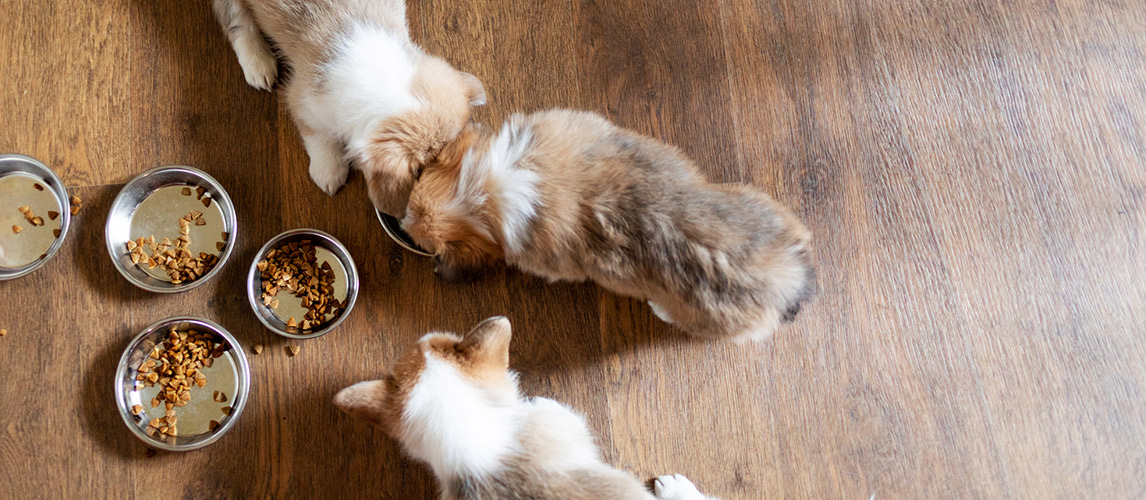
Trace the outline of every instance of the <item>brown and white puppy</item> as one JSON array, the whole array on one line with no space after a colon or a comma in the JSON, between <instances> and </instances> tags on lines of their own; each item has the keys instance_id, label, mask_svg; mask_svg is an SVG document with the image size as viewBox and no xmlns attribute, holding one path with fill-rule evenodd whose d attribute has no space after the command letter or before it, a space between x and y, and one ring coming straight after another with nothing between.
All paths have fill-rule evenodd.
<instances>
[{"instance_id":1,"label":"brown and white puppy","mask_svg":"<svg viewBox=\"0 0 1146 500\"><path fill-rule=\"evenodd\" d=\"M346 413L378 426L401 445L406 453L430 466L438 480L442 499L560 499L575 500L625 499L706 500L683 475L663 476L654 482L655 497L634 477L603 463L583 418L557 402L544 398L524 399L519 393L516 376L508 367L511 326L505 317L495 317L485 320L463 337L442 333L429 333L400 357L389 374L380 380L358 383L339 392L333 402Z\"/></svg>"},{"instance_id":2,"label":"brown and white puppy","mask_svg":"<svg viewBox=\"0 0 1146 500\"><path fill-rule=\"evenodd\" d=\"M332 195L346 182L350 159L365 173L372 202L382 211L399 217L404 211L410 187L424 164L453 139L469 119L471 106L485 104L485 92L478 79L425 52L409 39L404 0L213 0L216 13L233 47L249 85L269 91L277 79L277 62L267 38L273 41L291 68L291 79L284 84L287 103L294 117L310 159L309 173L317 186Z\"/></svg>"},{"instance_id":3,"label":"brown and white puppy","mask_svg":"<svg viewBox=\"0 0 1146 500\"><path fill-rule=\"evenodd\" d=\"M658 317L692 334L705 337L757 340L767 337L780 323L794 318L814 279L809 261L811 234L790 212L756 189L739 185L718 185L707 182L692 162L672 146L615 126L596 114L564 110L512 116L495 135L470 125L426 168L412 190L403 227L421 247L434 251L439 273L448 278L502 258L518 269L553 280L593 281L616 293L648 300Z\"/></svg>"}]
</instances>

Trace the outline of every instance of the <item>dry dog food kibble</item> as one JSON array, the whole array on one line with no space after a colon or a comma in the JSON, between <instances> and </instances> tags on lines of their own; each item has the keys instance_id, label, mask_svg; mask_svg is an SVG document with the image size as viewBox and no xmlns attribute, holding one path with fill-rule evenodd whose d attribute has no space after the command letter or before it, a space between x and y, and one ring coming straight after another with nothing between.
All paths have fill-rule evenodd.
<instances>
[{"instance_id":1,"label":"dry dog food kibble","mask_svg":"<svg viewBox=\"0 0 1146 500\"><path fill-rule=\"evenodd\" d=\"M193 387L204 388L207 383L207 378L202 369L211 366L212 360L221 356L229 347L212 334L194 330L180 331L172 326L165 341L153 349L148 358L139 366L136 380L145 387L160 386L160 392L151 400L151 407L155 408L162 404L166 405L164 417L153 418L149 423L149 433L155 432L172 436L177 435L177 420L176 408L185 406L191 399L191 391ZM142 411L142 407L133 407L132 412L137 415Z\"/></svg>"},{"instance_id":2,"label":"dry dog food kibble","mask_svg":"<svg viewBox=\"0 0 1146 500\"><path fill-rule=\"evenodd\" d=\"M203 213L193 210L179 219L180 235L174 242L166 237L156 244L154 235L125 243L133 263L140 266L147 265L149 270L158 266L169 275L172 284L179 284L196 280L211 270L218 263L218 256L201 252L195 255L188 248L191 242L190 229L192 224L201 225ZM150 250L150 254L145 250Z\"/></svg>"},{"instance_id":3,"label":"dry dog food kibble","mask_svg":"<svg viewBox=\"0 0 1146 500\"><path fill-rule=\"evenodd\" d=\"M334 295L335 274L329 263L324 261L320 266L317 261L315 248L310 240L303 240L298 242L291 242L269 251L264 260L257 263L257 268L260 272L263 291L261 297L264 305L276 310L280 304L277 294L284 290L301 299L301 304L307 311L300 322L291 316L286 324L289 329L299 328L305 333L317 328L339 314L343 306Z\"/></svg>"}]
</instances>

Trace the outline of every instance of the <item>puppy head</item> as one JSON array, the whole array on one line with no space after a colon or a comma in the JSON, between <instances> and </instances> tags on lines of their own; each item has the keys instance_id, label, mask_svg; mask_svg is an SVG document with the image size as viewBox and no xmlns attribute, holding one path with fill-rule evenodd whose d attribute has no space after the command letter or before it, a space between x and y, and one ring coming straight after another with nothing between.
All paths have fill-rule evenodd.
<instances>
[{"instance_id":1,"label":"puppy head","mask_svg":"<svg viewBox=\"0 0 1146 500\"><path fill-rule=\"evenodd\" d=\"M402 218L412 185L418 178L424 166L438 156L444 147L455 139L469 119L472 107L486 104L486 95L482 83L471 74L456 70L442 59L426 54L417 64L415 74L411 83L411 92L420 104L417 108L379 122L362 138L355 139L349 146L350 153L366 178L369 195L376 208L385 213Z\"/></svg>"},{"instance_id":2,"label":"puppy head","mask_svg":"<svg viewBox=\"0 0 1146 500\"><path fill-rule=\"evenodd\" d=\"M410 193L406 214L401 225L418 245L434 253L435 272L447 280L457 281L474 275L478 271L498 261L504 254L495 231L497 217L495 206L490 203L484 180L477 169L463 168L462 164L468 151L479 141L479 135L475 127L467 127L426 169Z\"/></svg>"},{"instance_id":3,"label":"puppy head","mask_svg":"<svg viewBox=\"0 0 1146 500\"><path fill-rule=\"evenodd\" d=\"M473 418L494 407L509 407L518 397L515 375L507 368L512 327L506 317L493 317L482 322L464 336L438 333L427 334L403 354L393 366L392 372L380 380L362 382L343 389L334 397L334 404L349 415L381 428L419 458L425 458L418 450L434 447L426 440L447 440L456 433L483 432L468 428L479 422Z\"/></svg>"}]
</instances>

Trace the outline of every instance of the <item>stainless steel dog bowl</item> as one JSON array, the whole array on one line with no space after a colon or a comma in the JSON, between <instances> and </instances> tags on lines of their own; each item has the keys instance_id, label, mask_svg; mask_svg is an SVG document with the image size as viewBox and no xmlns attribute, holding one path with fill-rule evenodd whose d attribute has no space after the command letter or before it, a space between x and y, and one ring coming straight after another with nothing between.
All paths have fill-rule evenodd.
<instances>
[{"instance_id":1,"label":"stainless steel dog bowl","mask_svg":"<svg viewBox=\"0 0 1146 500\"><path fill-rule=\"evenodd\" d=\"M10 280L26 275L41 267L57 253L65 238L70 227L69 197L61 180L50 168L35 159L17 154L0 155L0 229L0 280ZM27 205L45 223L41 226L33 226L18 209ZM51 219L48 212L58 212L57 219ZM23 229L17 234L12 227L18 225Z\"/></svg>"},{"instance_id":2,"label":"stainless steel dog bowl","mask_svg":"<svg viewBox=\"0 0 1146 500\"><path fill-rule=\"evenodd\" d=\"M233 251L237 233L237 221L233 203L221 185L209 175L195 168L184 166L165 166L152 169L136 177L126 184L115 199L109 211L105 234L107 250L119 273L138 288L159 293L174 293L196 288L215 276L226 263ZM174 241L178 236L178 219L192 210L202 211L206 226L192 226L190 251L195 254L202 252L218 255L218 262L208 272L194 281L174 284L163 273L160 268L150 269L146 264L134 265L125 245L127 241L154 235L157 240L167 237ZM190 188L191 195L182 195L184 186ZM203 200L210 198L209 206L203 205ZM220 241L223 245L221 250L216 246ZM204 190L201 195L196 190L200 188Z\"/></svg>"},{"instance_id":3,"label":"stainless steel dog bowl","mask_svg":"<svg viewBox=\"0 0 1146 500\"><path fill-rule=\"evenodd\" d=\"M307 339L319 337L328 333L341 324L350 313L356 301L360 284L358 274L351 255L344 245L330 234L314 229L295 229L280 234L269 241L259 250L251 264L247 280L247 291L249 303L258 319L269 329L282 336L294 339ZM269 308L261 299L263 289L261 274L258 265L272 249L304 240L310 240L316 249L316 255L319 266L323 261L330 262L335 272L334 295L342 305L341 312L316 329L304 334L301 328L287 326L287 321L283 316L293 316L306 311L298 304L294 304L295 297L286 291L280 291L277 296L281 303L278 310Z\"/></svg>"},{"instance_id":4,"label":"stainless steel dog bowl","mask_svg":"<svg viewBox=\"0 0 1146 500\"><path fill-rule=\"evenodd\" d=\"M235 425L247 402L250 387L250 372L247 358L240 344L221 326L205 319L190 317L173 317L158 322L148 327L133 339L121 357L116 371L114 392L117 406L124 422L134 435L151 447L171 451L189 451L204 447L218 440ZM204 388L193 386L190 391L191 399L186 406L176 408L178 435L169 437L149 428L150 419L164 416L166 409L163 403L152 409L150 401L159 391L158 385L149 388L137 381L138 369L147 360L154 347L163 343L173 325L181 331L190 330L209 332L222 339L228 348L220 357L215 358L211 367L201 368L208 379ZM215 402L214 391L220 391L227 396L226 402ZM138 416L131 413L134 405L142 406L143 410ZM211 420L217 421L220 425L213 431L209 429ZM223 407L230 407L229 414L223 411Z\"/></svg>"},{"instance_id":5,"label":"stainless steel dog bowl","mask_svg":"<svg viewBox=\"0 0 1146 500\"><path fill-rule=\"evenodd\" d=\"M432 258L433 254L419 247L401 227L400 221L394 217L375 210L377 218L388 236L401 247L413 253Z\"/></svg>"}]
</instances>

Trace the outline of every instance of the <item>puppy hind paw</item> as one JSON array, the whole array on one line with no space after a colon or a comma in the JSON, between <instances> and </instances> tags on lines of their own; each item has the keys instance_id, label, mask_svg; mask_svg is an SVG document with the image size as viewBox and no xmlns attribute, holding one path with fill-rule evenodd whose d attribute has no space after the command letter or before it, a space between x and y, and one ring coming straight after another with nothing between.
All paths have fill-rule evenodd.
<instances>
[{"instance_id":1,"label":"puppy hind paw","mask_svg":"<svg viewBox=\"0 0 1146 500\"><path fill-rule=\"evenodd\" d=\"M656 303L648 300L648 304L654 314L654 315L666 323L670 324L674 324L673 320L666 310L663 307Z\"/></svg>"},{"instance_id":2,"label":"puppy hind paw","mask_svg":"<svg viewBox=\"0 0 1146 500\"><path fill-rule=\"evenodd\" d=\"M709 497L704 496L687 477L680 474L660 476L654 480L654 493L657 498L661 500L705 500Z\"/></svg>"}]
</instances>

